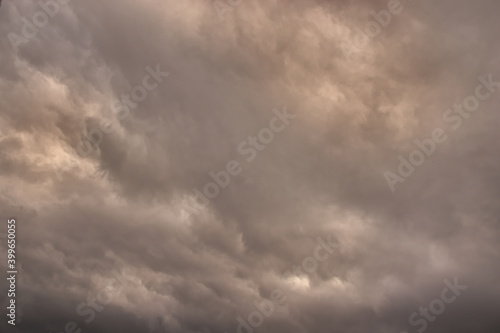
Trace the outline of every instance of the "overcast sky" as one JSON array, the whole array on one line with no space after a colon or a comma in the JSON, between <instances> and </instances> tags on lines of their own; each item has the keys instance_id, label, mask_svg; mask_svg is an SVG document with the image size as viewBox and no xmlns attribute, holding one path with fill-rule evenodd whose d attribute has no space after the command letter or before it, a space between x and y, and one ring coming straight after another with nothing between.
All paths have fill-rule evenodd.
<instances>
[{"instance_id":1,"label":"overcast sky","mask_svg":"<svg viewBox=\"0 0 500 333\"><path fill-rule=\"evenodd\" d=\"M0 11L0 215L4 234L8 217L17 219L17 325L6 324L4 309L1 326L14 333L64 332L68 332L179 333L417 333L494 333L500 330L500 260L500 156L498 152L500 83L500 2L493 0L403 0L398 4L375 0L159 0L78 0L40 1L3 0ZM447 307L431 320L418 312L432 303ZM450 303L441 301L454 295L447 282L465 286ZM468 100L474 111L453 111L454 105ZM256 313L256 304L273 309L269 315ZM85 304L100 293L101 302L93 308ZM2 283L0 300L5 310L7 289ZM0 268L7 271L4 240ZM222 189L209 174L219 174ZM437 128L442 142L431 141ZM411 156L418 166L408 165ZM419 148L415 140L429 146Z\"/></svg>"}]
</instances>

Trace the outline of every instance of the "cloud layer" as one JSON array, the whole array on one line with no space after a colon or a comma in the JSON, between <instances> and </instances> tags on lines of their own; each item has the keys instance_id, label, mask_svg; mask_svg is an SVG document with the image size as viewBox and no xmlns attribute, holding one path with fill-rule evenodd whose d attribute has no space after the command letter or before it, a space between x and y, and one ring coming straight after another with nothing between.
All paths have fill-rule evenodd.
<instances>
[{"instance_id":1,"label":"cloud layer","mask_svg":"<svg viewBox=\"0 0 500 333\"><path fill-rule=\"evenodd\" d=\"M446 281L456 279L468 288L424 329L428 332L496 332L500 327L499 253L500 179L498 92L494 92L454 130L442 114L475 92L479 76L491 75L500 83L498 1L401 1L402 11L350 55L343 46L356 44L369 22L377 22L374 13L390 9L387 1L288 0L256 1L147 0L63 1L51 9L54 14L29 37L25 25L44 9L35 2L6 0L0 9L0 88L0 210L3 220L16 217L19 258L17 326L2 324L11 332L63 332L67 323L74 321L82 331L161 332L247 332L237 318L247 320L258 304L272 301L273 290L281 290L285 298L255 331L264 332L417 332L423 325L411 325L408 317L440 296ZM397 172L400 154L406 158L417 147L413 141L430 138L435 127L443 129L450 138L392 193L383 173ZM255 159L249 162L239 146L258 137L277 112L286 109L294 118L262 148L257 143ZM229 161L237 161L243 170L205 204L193 192L214 181L210 174L225 170ZM320 236L325 241L328 235L335 245L329 257L310 272L293 268L313 256ZM103 310L83 315L76 308L112 285ZM145 77L156 68L168 73L157 86L141 98ZM82 155L78 145L90 153Z\"/></svg>"}]
</instances>

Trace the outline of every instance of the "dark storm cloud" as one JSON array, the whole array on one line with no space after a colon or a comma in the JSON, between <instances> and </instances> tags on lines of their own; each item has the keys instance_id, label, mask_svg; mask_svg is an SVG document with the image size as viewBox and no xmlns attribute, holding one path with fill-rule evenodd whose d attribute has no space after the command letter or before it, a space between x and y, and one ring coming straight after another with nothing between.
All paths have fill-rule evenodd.
<instances>
[{"instance_id":1,"label":"dark storm cloud","mask_svg":"<svg viewBox=\"0 0 500 333\"><path fill-rule=\"evenodd\" d=\"M499 177L497 91L454 132L442 118L444 111L473 93L479 76L491 74L499 82L497 16L499 4L494 1L401 1L404 10L352 57L347 57L341 46L358 38L356 31L375 20L370 11L388 10L388 1L235 1L221 21L211 1L175 1L89 0L64 3L34 37L13 48L7 36L12 33L22 36L23 22L42 10L39 4L28 1L3 1L0 13L0 83L3 93L0 103L0 209L3 219L15 216L18 222L19 275L18 324L8 332L62 332L70 320L84 331L160 332L236 332L240 317L247 321L257 302L271 301L273 290L280 289L287 298L256 330L263 332L418 332L408 321L410 315L440 296L446 278L469 286L434 322L429 321L426 332L496 332L500 326L495 311L499 305L498 276ZM407 157L416 147L413 141L428 138L436 127L443 128L450 138L393 193L383 177L385 171L397 171L399 154ZM237 147L259 133L284 106L295 118L249 163ZM118 113L114 103L133 92L156 65L170 74L125 117ZM193 190L213 181L209 173L223 171L230 160L239 161L243 171L206 204L197 201ZM125 276L124 286L88 324L76 309L116 279L116 275ZM335 251L311 273L295 267L314 254L318 237L337 239ZM111 127L88 156L81 156L76 149L88 133L102 130L105 119Z\"/></svg>"}]
</instances>

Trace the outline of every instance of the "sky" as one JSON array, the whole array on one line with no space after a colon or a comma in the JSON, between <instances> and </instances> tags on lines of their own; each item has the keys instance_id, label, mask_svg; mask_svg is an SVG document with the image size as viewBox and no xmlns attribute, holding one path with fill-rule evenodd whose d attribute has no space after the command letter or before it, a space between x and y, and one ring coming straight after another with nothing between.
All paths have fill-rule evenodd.
<instances>
[{"instance_id":1,"label":"sky","mask_svg":"<svg viewBox=\"0 0 500 333\"><path fill-rule=\"evenodd\" d=\"M500 158L498 154L500 83L498 0L421 0L181 0L3 0L0 9L0 237L2 271L7 272L7 220L16 220L16 325L8 323L8 284L1 283L2 332L242 333L434 333L498 333L500 297Z\"/></svg>"}]
</instances>

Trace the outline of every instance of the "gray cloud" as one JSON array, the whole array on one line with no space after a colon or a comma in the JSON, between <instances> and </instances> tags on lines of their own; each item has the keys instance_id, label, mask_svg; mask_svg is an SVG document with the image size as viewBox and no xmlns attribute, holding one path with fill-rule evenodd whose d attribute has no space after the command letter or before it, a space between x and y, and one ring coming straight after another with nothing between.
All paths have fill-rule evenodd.
<instances>
[{"instance_id":1,"label":"gray cloud","mask_svg":"<svg viewBox=\"0 0 500 333\"><path fill-rule=\"evenodd\" d=\"M404 9L354 57L345 57L341 44L356 39L356 30L374 19L369 12L387 9L387 1L242 1L221 20L210 1L69 1L31 39L14 49L7 36L10 32L22 36L23 22L42 9L35 1L4 1L0 10L0 83L3 93L0 105L0 208L2 219L16 217L19 270L16 327L3 323L9 332L62 332L67 322L74 321L83 332L237 332L238 317L246 318L255 308L253 301L270 300L273 289L282 289L287 299L255 332L418 332L407 317L440 296L444 280L456 277L469 288L426 328L426 332L496 332L500 326L496 313L500 302L498 289L499 181L497 92L454 131L442 118L443 112L475 91L478 76L491 73L499 81L497 18L499 4L492 0L471 1L402 1ZM412 141L429 137L436 126L444 129L450 138L392 194L382 174L397 170L399 155L408 156L416 147ZM274 110L284 106L297 117L249 164L238 151L238 145L268 126ZM123 119L113 104L143 82L146 67L158 65L171 74ZM238 160L244 170L204 206L197 201L192 190L212 181L208 172L224 170L228 161ZM124 286L89 324L76 311L77 306L113 282L115 272L128 277ZM317 237L335 236L339 244L334 253L313 272L286 277L283 273L313 254ZM99 129L104 119L113 127L89 156L80 156L76 148L89 132Z\"/></svg>"}]
</instances>

